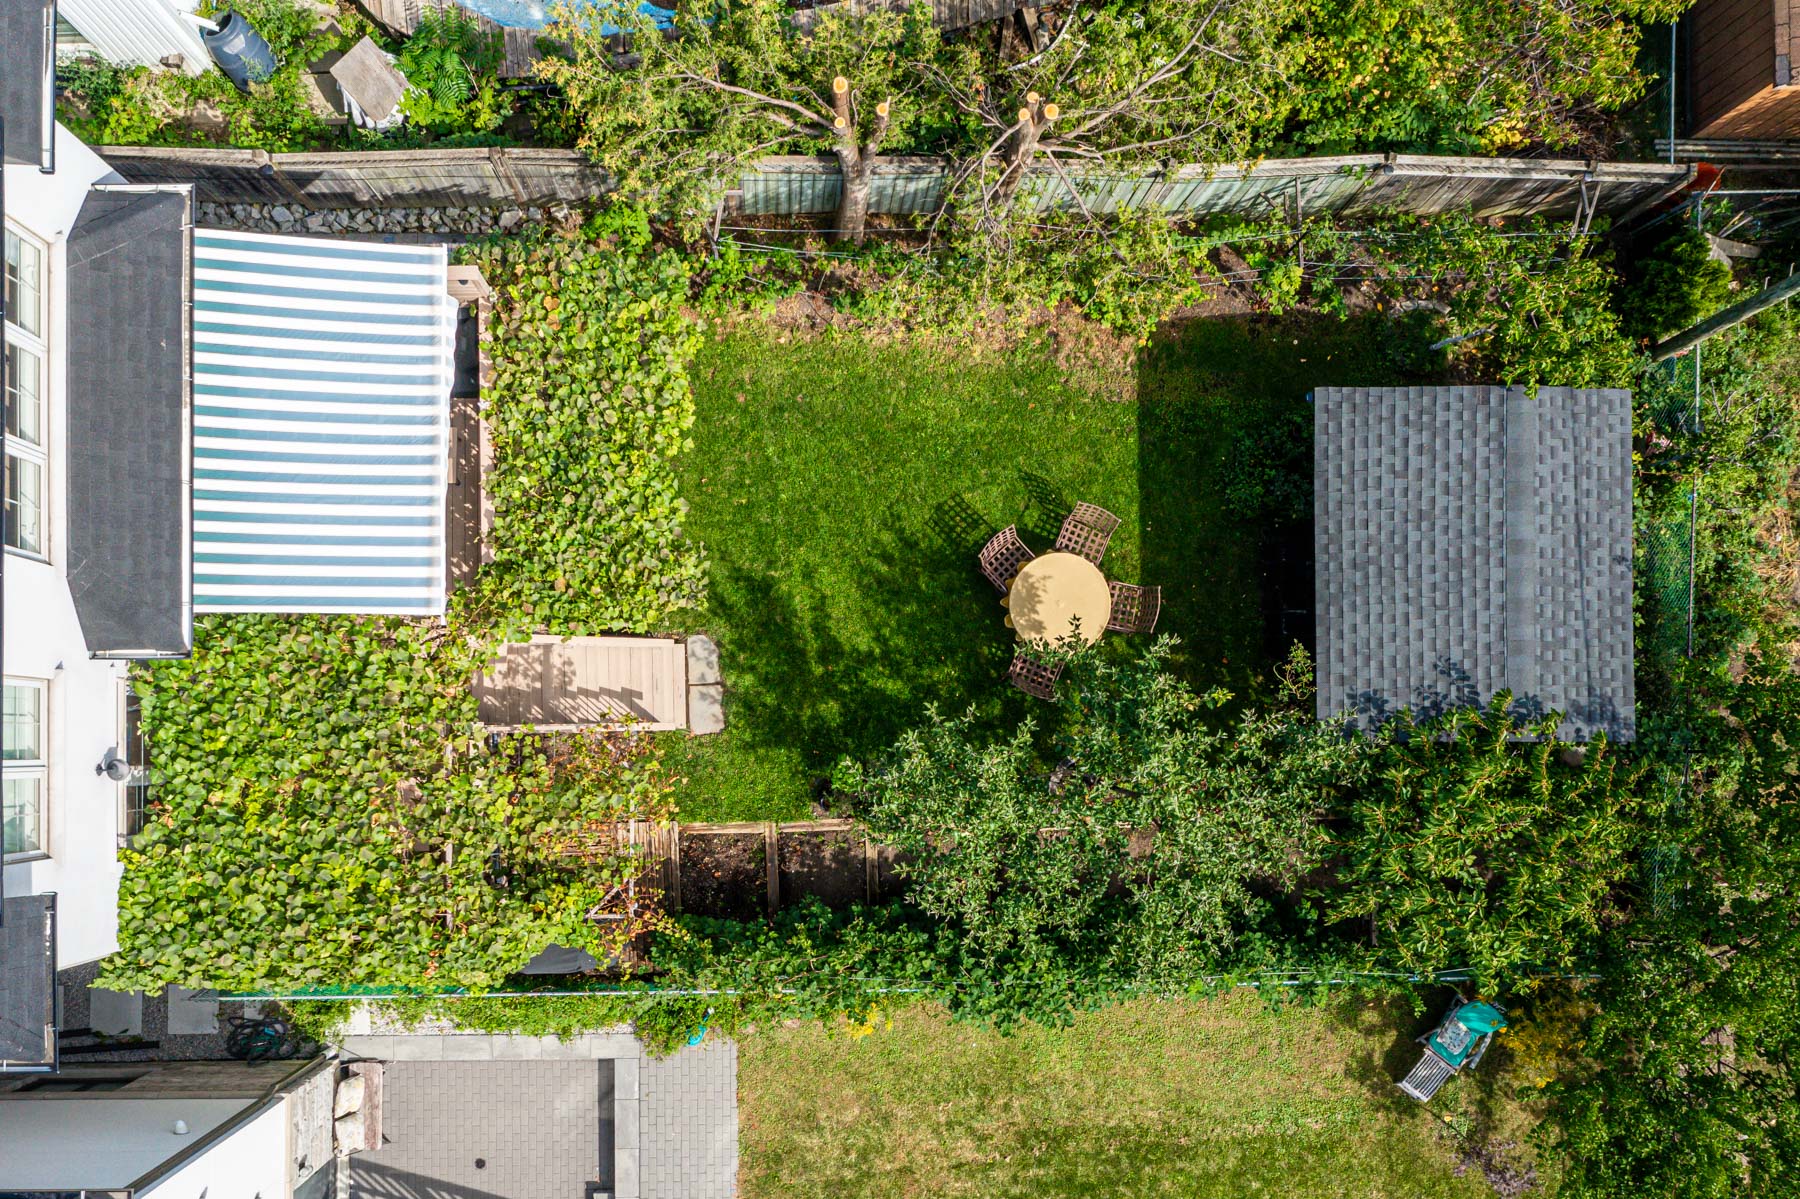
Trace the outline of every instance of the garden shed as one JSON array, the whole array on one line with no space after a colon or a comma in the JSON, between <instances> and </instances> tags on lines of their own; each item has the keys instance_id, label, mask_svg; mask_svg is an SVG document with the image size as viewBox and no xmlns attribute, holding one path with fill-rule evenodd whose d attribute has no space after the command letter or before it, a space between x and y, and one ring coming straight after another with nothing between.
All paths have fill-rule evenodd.
<instances>
[{"instance_id":1,"label":"garden shed","mask_svg":"<svg viewBox=\"0 0 1800 1199\"><path fill-rule=\"evenodd\" d=\"M1369 731L1405 708L1421 719L1487 702L1506 690L1520 719L1561 711L1560 738L1580 741L1602 732L1615 741L1634 736L1632 564L1631 393L1558 387L1442 386L1402 388L1321 388L1314 393L1314 518L1317 702L1320 720L1347 713L1352 724Z\"/></svg>"},{"instance_id":2,"label":"garden shed","mask_svg":"<svg viewBox=\"0 0 1800 1199\"><path fill-rule=\"evenodd\" d=\"M441 246L405 246L203 230L194 237L194 601L196 611L441 613L446 593L446 497L457 306L447 287L447 250Z\"/></svg>"}]
</instances>

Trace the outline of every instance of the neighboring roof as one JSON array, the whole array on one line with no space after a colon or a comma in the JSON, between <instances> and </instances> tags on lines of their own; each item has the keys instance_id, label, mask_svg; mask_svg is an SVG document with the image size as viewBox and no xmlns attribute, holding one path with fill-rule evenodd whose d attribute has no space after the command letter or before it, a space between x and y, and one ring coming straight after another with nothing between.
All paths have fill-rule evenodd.
<instances>
[{"instance_id":1,"label":"neighboring roof","mask_svg":"<svg viewBox=\"0 0 1800 1199\"><path fill-rule=\"evenodd\" d=\"M0 1070L54 1066L56 1059L55 996L55 897L51 893L10 897L0 900Z\"/></svg>"},{"instance_id":2,"label":"neighboring roof","mask_svg":"<svg viewBox=\"0 0 1800 1199\"><path fill-rule=\"evenodd\" d=\"M1534 397L1521 388L1460 386L1413 388L1320 388L1315 394L1315 533L1318 714L1322 720L1346 711L1365 730L1407 707L1420 719L1487 701L1509 690L1518 716L1564 712L1559 737L1580 741L1603 729L1615 741L1634 736L1631 447L1630 392L1541 387Z\"/></svg>"},{"instance_id":3,"label":"neighboring roof","mask_svg":"<svg viewBox=\"0 0 1800 1199\"><path fill-rule=\"evenodd\" d=\"M456 306L446 291L446 249L202 230L195 234L194 333L194 592L197 612L241 611L435 614L444 608L446 583L445 517Z\"/></svg>"},{"instance_id":4,"label":"neighboring roof","mask_svg":"<svg viewBox=\"0 0 1800 1199\"><path fill-rule=\"evenodd\" d=\"M54 104L53 86L49 80L53 62L55 4L44 0L8 0L0 6L0 123L4 123L4 162L47 167L44 155L54 149L46 135Z\"/></svg>"},{"instance_id":5,"label":"neighboring roof","mask_svg":"<svg viewBox=\"0 0 1800 1199\"><path fill-rule=\"evenodd\" d=\"M401 1195L430 1195L453 1199L518 1199L606 1194L616 1199L729 1199L738 1193L737 1049L734 1042L714 1036L662 1058L649 1057L632 1034L614 1029L566 1038L458 1033L349 1036L344 1051L383 1063L379 1097L381 1147L351 1156L348 1199L389 1199Z\"/></svg>"},{"instance_id":6,"label":"neighboring roof","mask_svg":"<svg viewBox=\"0 0 1800 1199\"><path fill-rule=\"evenodd\" d=\"M185 654L191 646L188 341L187 301L191 194L186 187L157 189L96 187L89 192L68 240L68 581L90 654L136 657Z\"/></svg>"},{"instance_id":7,"label":"neighboring roof","mask_svg":"<svg viewBox=\"0 0 1800 1199\"><path fill-rule=\"evenodd\" d=\"M197 25L185 14L194 8L192 0L178 5L174 0L60 0L62 15L108 62L122 66L140 65L155 67L172 56L180 56L182 69L189 74L202 74L213 65Z\"/></svg>"}]
</instances>

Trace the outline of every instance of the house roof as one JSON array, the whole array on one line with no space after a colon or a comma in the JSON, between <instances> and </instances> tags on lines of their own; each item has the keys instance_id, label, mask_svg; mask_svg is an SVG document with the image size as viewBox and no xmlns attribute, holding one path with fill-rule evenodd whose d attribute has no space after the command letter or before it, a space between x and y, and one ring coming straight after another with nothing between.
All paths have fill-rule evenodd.
<instances>
[{"instance_id":1,"label":"house roof","mask_svg":"<svg viewBox=\"0 0 1800 1199\"><path fill-rule=\"evenodd\" d=\"M1369 730L1404 708L1422 719L1510 692L1518 716L1563 712L1559 737L1581 741L1602 730L1615 741L1634 736L1632 574L1631 397L1628 391L1482 386L1321 389L1314 393L1317 704L1321 720L1347 712L1355 725Z\"/></svg>"},{"instance_id":2,"label":"house roof","mask_svg":"<svg viewBox=\"0 0 1800 1199\"><path fill-rule=\"evenodd\" d=\"M344 1052L384 1063L379 1091L379 1147L351 1156L347 1199L378 1199L425 1194L463 1199L533 1199L601 1193L624 1199L729 1199L738 1192L737 1048L734 1042L713 1037L662 1058L650 1057L631 1033L613 1029L566 1038L457 1033L348 1036Z\"/></svg>"},{"instance_id":3,"label":"house roof","mask_svg":"<svg viewBox=\"0 0 1800 1199\"><path fill-rule=\"evenodd\" d=\"M187 303L190 257L191 194L187 188L95 188L90 190L68 240L68 523L68 580L90 654L130 657L186 654L191 644L191 586L189 562L189 360Z\"/></svg>"},{"instance_id":4,"label":"house roof","mask_svg":"<svg viewBox=\"0 0 1800 1199\"><path fill-rule=\"evenodd\" d=\"M0 123L4 124L3 159L8 163L45 166L47 119L53 107L53 90L47 79L51 61L55 7L46 0L10 0L0 6Z\"/></svg>"},{"instance_id":5,"label":"house roof","mask_svg":"<svg viewBox=\"0 0 1800 1199\"><path fill-rule=\"evenodd\" d=\"M56 1055L54 1002L55 986L55 897L49 893L8 897L0 901L0 1072L9 1067L38 1067L55 1065Z\"/></svg>"}]
</instances>

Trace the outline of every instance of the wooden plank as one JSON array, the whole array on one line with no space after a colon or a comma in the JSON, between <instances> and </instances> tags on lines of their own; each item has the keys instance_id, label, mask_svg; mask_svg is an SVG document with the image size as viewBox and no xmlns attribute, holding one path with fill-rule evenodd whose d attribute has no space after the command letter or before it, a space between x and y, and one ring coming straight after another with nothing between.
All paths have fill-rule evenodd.
<instances>
[{"instance_id":1,"label":"wooden plank","mask_svg":"<svg viewBox=\"0 0 1800 1199\"><path fill-rule=\"evenodd\" d=\"M684 650L679 642L666 638L600 637L563 638L540 633L529 642L506 645L492 668L474 683L483 722L489 726L526 724L562 727L617 727L633 719L639 727L652 731L685 728Z\"/></svg>"}]
</instances>

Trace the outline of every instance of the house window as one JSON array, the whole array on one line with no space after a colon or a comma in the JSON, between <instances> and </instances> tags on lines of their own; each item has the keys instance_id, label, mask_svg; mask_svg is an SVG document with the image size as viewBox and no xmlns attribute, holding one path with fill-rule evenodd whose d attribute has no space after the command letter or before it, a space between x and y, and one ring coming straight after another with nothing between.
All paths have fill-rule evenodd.
<instances>
[{"instance_id":1,"label":"house window","mask_svg":"<svg viewBox=\"0 0 1800 1199\"><path fill-rule=\"evenodd\" d=\"M46 442L44 368L48 357L42 335L45 323L44 246L9 227L5 232L4 416L5 422L4 545L14 550L40 555L44 552L44 507L48 458Z\"/></svg>"},{"instance_id":2,"label":"house window","mask_svg":"<svg viewBox=\"0 0 1800 1199\"><path fill-rule=\"evenodd\" d=\"M44 822L47 774L45 735L46 685L39 681L6 678L0 692L0 793L0 847L6 856L43 854L46 842Z\"/></svg>"},{"instance_id":3,"label":"house window","mask_svg":"<svg viewBox=\"0 0 1800 1199\"><path fill-rule=\"evenodd\" d=\"M127 683L123 685L123 732L124 758L130 769L121 787L121 813L119 829L120 845L127 845L144 829L152 796L149 750L141 728L140 702Z\"/></svg>"}]
</instances>

